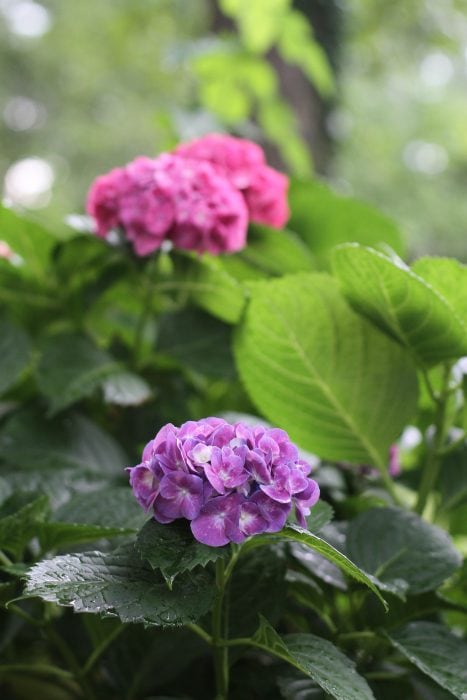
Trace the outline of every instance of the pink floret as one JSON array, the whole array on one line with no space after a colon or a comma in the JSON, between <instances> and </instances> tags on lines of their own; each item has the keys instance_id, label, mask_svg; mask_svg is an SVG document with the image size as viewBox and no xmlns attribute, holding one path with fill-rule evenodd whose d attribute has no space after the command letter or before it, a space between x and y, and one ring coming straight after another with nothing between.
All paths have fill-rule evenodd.
<instances>
[{"instance_id":1,"label":"pink floret","mask_svg":"<svg viewBox=\"0 0 467 700\"><path fill-rule=\"evenodd\" d=\"M243 194L247 205L250 219L255 222L277 228L283 227L289 217L289 210L287 201L288 179L285 175L267 166L262 149L256 144L251 141L221 134L208 134L207 136L177 147L174 153L187 158L210 162Z\"/></svg>"}]
</instances>

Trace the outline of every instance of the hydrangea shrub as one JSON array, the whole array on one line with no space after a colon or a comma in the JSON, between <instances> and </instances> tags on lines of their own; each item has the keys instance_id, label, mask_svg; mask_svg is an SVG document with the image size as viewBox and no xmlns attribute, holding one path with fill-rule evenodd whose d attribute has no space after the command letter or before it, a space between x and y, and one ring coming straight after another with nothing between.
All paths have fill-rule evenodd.
<instances>
[{"instance_id":1,"label":"hydrangea shrub","mask_svg":"<svg viewBox=\"0 0 467 700\"><path fill-rule=\"evenodd\" d=\"M338 700L464 700L467 692L466 429L467 267L449 258L424 258L409 266L381 250L404 248L397 226L367 205L337 195L320 182L291 182L268 166L260 146L234 137L212 134L154 158L142 157L95 180L87 201L93 232L84 225L64 240L7 208L0 208L0 691L3 698L111 699L186 698L192 700L331 698Z\"/></svg>"}]
</instances>

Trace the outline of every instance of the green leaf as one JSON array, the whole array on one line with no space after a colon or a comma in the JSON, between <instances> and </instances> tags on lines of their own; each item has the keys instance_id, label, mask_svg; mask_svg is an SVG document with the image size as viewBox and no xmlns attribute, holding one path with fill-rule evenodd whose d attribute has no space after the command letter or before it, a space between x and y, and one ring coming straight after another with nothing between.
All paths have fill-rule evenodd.
<instances>
[{"instance_id":1,"label":"green leaf","mask_svg":"<svg viewBox=\"0 0 467 700\"><path fill-rule=\"evenodd\" d=\"M307 530L314 533L317 533L332 520L334 513L333 508L326 502L321 499L312 507L310 514L307 519Z\"/></svg>"},{"instance_id":2,"label":"green leaf","mask_svg":"<svg viewBox=\"0 0 467 700\"><path fill-rule=\"evenodd\" d=\"M224 268L234 277L240 281L245 280L254 280L262 277L279 276L290 273L313 270L315 266L313 257L307 245L294 233L285 229L279 230L257 225L250 225L248 235L248 246L235 255L224 256L222 260Z\"/></svg>"},{"instance_id":3,"label":"green leaf","mask_svg":"<svg viewBox=\"0 0 467 700\"><path fill-rule=\"evenodd\" d=\"M128 458L112 437L85 417L78 414L47 421L39 411L23 410L11 416L0 430L0 458L10 464L18 466L22 469L30 469L35 470L77 468L85 470L95 471L102 475L121 475L123 469L128 463Z\"/></svg>"},{"instance_id":4,"label":"green leaf","mask_svg":"<svg viewBox=\"0 0 467 700\"><path fill-rule=\"evenodd\" d=\"M291 546L291 555L300 565L315 577L334 587L344 591L348 589L346 581L341 569L322 555L312 549L308 546L294 542Z\"/></svg>"},{"instance_id":5,"label":"green leaf","mask_svg":"<svg viewBox=\"0 0 467 700\"><path fill-rule=\"evenodd\" d=\"M334 82L333 73L324 48L313 38L310 22L300 11L290 11L283 21L278 46L280 53L286 62L298 65L309 79L320 94L325 97L329 97L334 91Z\"/></svg>"},{"instance_id":6,"label":"green leaf","mask_svg":"<svg viewBox=\"0 0 467 700\"><path fill-rule=\"evenodd\" d=\"M277 536L283 539L291 540L307 546L320 554L333 564L337 566L347 575L370 588L380 600L387 610L387 604L377 587L379 581L376 581L346 556L336 549L326 541L296 525L287 525Z\"/></svg>"},{"instance_id":7,"label":"green leaf","mask_svg":"<svg viewBox=\"0 0 467 700\"><path fill-rule=\"evenodd\" d=\"M52 248L58 242L55 236L38 224L17 214L10 209L0 206L0 223L1 239L9 245L12 250L21 260L20 270L23 275L30 276L43 277L47 266Z\"/></svg>"},{"instance_id":8,"label":"green leaf","mask_svg":"<svg viewBox=\"0 0 467 700\"><path fill-rule=\"evenodd\" d=\"M352 311L340 293L334 280L325 274L302 274L255 284L243 324L239 327L235 340L235 354L240 375L251 398L268 419L286 430L298 444L323 458L386 468L389 448L415 411L417 395L416 373L404 351Z\"/></svg>"},{"instance_id":9,"label":"green leaf","mask_svg":"<svg viewBox=\"0 0 467 700\"><path fill-rule=\"evenodd\" d=\"M329 251L337 245L347 242L355 242L375 247L381 244L388 245L401 256L404 252L402 238L397 226L392 220L375 208L368 204L355 199L339 195L326 186L323 182L317 181L291 179L289 201L291 209L291 217L287 225L302 237L324 268L329 266Z\"/></svg>"},{"instance_id":10,"label":"green leaf","mask_svg":"<svg viewBox=\"0 0 467 700\"><path fill-rule=\"evenodd\" d=\"M8 389L14 384L29 363L30 355L29 341L27 336L22 328L12 323L5 318L0 318L0 395Z\"/></svg>"},{"instance_id":11,"label":"green leaf","mask_svg":"<svg viewBox=\"0 0 467 700\"><path fill-rule=\"evenodd\" d=\"M231 327L198 310L186 308L180 311L166 314L159 318L157 351L167 354L187 368L211 376L230 377L235 376L235 368L230 347L231 343Z\"/></svg>"},{"instance_id":12,"label":"green leaf","mask_svg":"<svg viewBox=\"0 0 467 700\"><path fill-rule=\"evenodd\" d=\"M106 353L94 346L92 342L85 336L75 335L59 335L49 338L45 345L42 355L37 368L37 381L39 389L50 401L49 415L53 415L83 398L92 394L110 376L120 371L120 366Z\"/></svg>"},{"instance_id":13,"label":"green leaf","mask_svg":"<svg viewBox=\"0 0 467 700\"><path fill-rule=\"evenodd\" d=\"M464 700L467 696L467 643L453 634L443 625L430 622L421 621L412 623L402 628L387 634L394 647L415 665L419 669L460 700Z\"/></svg>"},{"instance_id":14,"label":"green leaf","mask_svg":"<svg viewBox=\"0 0 467 700\"><path fill-rule=\"evenodd\" d=\"M47 516L49 508L48 498L45 496L41 496L30 502L22 505L23 498L19 499L18 495L14 495L4 503L0 511L0 548L12 554L15 558L19 558L28 542L38 533L39 526Z\"/></svg>"},{"instance_id":15,"label":"green leaf","mask_svg":"<svg viewBox=\"0 0 467 700\"><path fill-rule=\"evenodd\" d=\"M417 260L411 267L412 271L420 277L426 282L437 292L441 294L464 324L467 324L467 266L454 259L438 257L424 257Z\"/></svg>"},{"instance_id":16,"label":"green leaf","mask_svg":"<svg viewBox=\"0 0 467 700\"><path fill-rule=\"evenodd\" d=\"M102 489L84 493L77 493L53 513L53 519L61 524L65 523L97 526L103 528L123 528L127 530L138 530L148 517L138 504L131 489L123 486L107 486Z\"/></svg>"},{"instance_id":17,"label":"green leaf","mask_svg":"<svg viewBox=\"0 0 467 700\"><path fill-rule=\"evenodd\" d=\"M202 570L184 577L180 576L170 591L160 575L142 561L131 545L110 553L92 552L61 556L39 562L29 570L27 577L26 596L39 596L44 600L71 607L77 612L102 613L116 613L122 622L141 622L147 625L167 627L193 622L210 610L215 590L211 578Z\"/></svg>"},{"instance_id":18,"label":"green leaf","mask_svg":"<svg viewBox=\"0 0 467 700\"><path fill-rule=\"evenodd\" d=\"M242 40L247 49L255 53L263 53L269 50L281 31L283 22L288 13L290 0L244 0L221 0L221 6L224 13L236 20Z\"/></svg>"},{"instance_id":19,"label":"green leaf","mask_svg":"<svg viewBox=\"0 0 467 700\"><path fill-rule=\"evenodd\" d=\"M467 500L467 445L463 445L461 449L445 456L442 462L440 473L439 482L441 493L441 501L440 505L443 510L448 510L460 505Z\"/></svg>"},{"instance_id":20,"label":"green leaf","mask_svg":"<svg viewBox=\"0 0 467 700\"><path fill-rule=\"evenodd\" d=\"M176 269L173 287L186 292L187 297L192 299L194 303L218 318L228 323L234 324L238 321L242 313L246 299L246 292L240 283L224 268L221 256L215 257L206 254L201 257L178 254L173 256Z\"/></svg>"},{"instance_id":21,"label":"green leaf","mask_svg":"<svg viewBox=\"0 0 467 700\"><path fill-rule=\"evenodd\" d=\"M274 624L279 621L284 610L287 590L286 575L286 561L281 546L276 543L271 546L248 552L242 553L234 569L230 585L230 636L246 636L254 633L258 623L258 614L266 616Z\"/></svg>"},{"instance_id":22,"label":"green leaf","mask_svg":"<svg viewBox=\"0 0 467 700\"><path fill-rule=\"evenodd\" d=\"M41 524L37 534L38 534L43 550L48 551L91 542L96 540L107 539L128 534L135 533L134 529L119 527L104 527L96 525L90 525L78 523L56 522L47 522Z\"/></svg>"},{"instance_id":23,"label":"green leaf","mask_svg":"<svg viewBox=\"0 0 467 700\"><path fill-rule=\"evenodd\" d=\"M296 668L309 677L331 696L337 700L374 700L374 696L365 679L356 672L354 664L331 643L326 640L311 634L292 634L281 638L263 617L261 618L260 627L253 637L252 642L255 646L282 659Z\"/></svg>"},{"instance_id":24,"label":"green leaf","mask_svg":"<svg viewBox=\"0 0 467 700\"><path fill-rule=\"evenodd\" d=\"M229 547L210 547L195 540L186 522L182 521L177 521L170 524L161 524L152 519L144 525L137 538L136 547L142 558L146 560L153 569L159 569L167 582L171 585L177 575L186 571L190 571L197 566L205 567L209 562L215 561L221 557L226 557L230 551Z\"/></svg>"},{"instance_id":25,"label":"green leaf","mask_svg":"<svg viewBox=\"0 0 467 700\"><path fill-rule=\"evenodd\" d=\"M390 259L377 251L350 243L335 250L333 256L333 269L341 283L344 293L356 310L412 351L418 362L428 366L445 360L454 359L467 353L467 331L462 321L441 294L402 263Z\"/></svg>"},{"instance_id":26,"label":"green leaf","mask_svg":"<svg viewBox=\"0 0 467 700\"><path fill-rule=\"evenodd\" d=\"M325 700L325 695L321 689L314 682L307 678L300 677L292 671L292 675L282 675L276 680L281 693L281 697L285 700Z\"/></svg>"},{"instance_id":27,"label":"green leaf","mask_svg":"<svg viewBox=\"0 0 467 700\"><path fill-rule=\"evenodd\" d=\"M135 374L130 372L120 371L104 379L101 385L104 393L104 401L109 404L113 404L123 406L138 406L146 402L152 395L151 389L145 380Z\"/></svg>"},{"instance_id":28,"label":"green leaf","mask_svg":"<svg viewBox=\"0 0 467 700\"><path fill-rule=\"evenodd\" d=\"M351 559L367 573L373 575L390 590L400 594L408 593L413 594L434 590L461 566L461 558L445 531L424 521L415 514L401 509L384 507L372 509L361 514L351 521L348 530L346 551Z\"/></svg>"}]
</instances>

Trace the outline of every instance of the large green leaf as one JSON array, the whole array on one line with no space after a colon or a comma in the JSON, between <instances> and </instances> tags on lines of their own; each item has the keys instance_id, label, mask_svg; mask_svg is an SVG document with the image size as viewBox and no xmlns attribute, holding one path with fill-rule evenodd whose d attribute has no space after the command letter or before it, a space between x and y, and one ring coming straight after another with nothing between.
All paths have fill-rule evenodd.
<instances>
[{"instance_id":1,"label":"large green leaf","mask_svg":"<svg viewBox=\"0 0 467 700\"><path fill-rule=\"evenodd\" d=\"M0 513L0 548L10 553L15 557L19 558L24 548L33 537L37 535L40 524L45 520L49 509L48 498L45 496L40 496L34 500L24 503L25 498L13 494L2 506Z\"/></svg>"},{"instance_id":2,"label":"large green leaf","mask_svg":"<svg viewBox=\"0 0 467 700\"><path fill-rule=\"evenodd\" d=\"M91 552L60 556L40 562L30 569L27 575L26 595L40 597L44 600L66 606L72 606L76 612L105 613L113 612L124 622L142 622L146 624L166 627L194 622L208 611L212 603L214 590L211 579L204 570L179 577L171 591L161 576L143 562L132 546L125 546L111 553Z\"/></svg>"},{"instance_id":3,"label":"large green leaf","mask_svg":"<svg viewBox=\"0 0 467 700\"><path fill-rule=\"evenodd\" d=\"M155 569L159 569L166 580L170 585L178 574L194 569L198 565L203 567L210 562L229 555L229 547L210 547L195 540L185 520L162 525L151 518L138 534L136 546L142 557Z\"/></svg>"},{"instance_id":4,"label":"large green leaf","mask_svg":"<svg viewBox=\"0 0 467 700\"><path fill-rule=\"evenodd\" d=\"M234 277L239 280L254 280L262 277L279 276L289 273L314 270L315 265L314 260L309 248L295 233L284 229L279 230L251 224L248 234L248 245L237 254L223 257L222 262L225 269Z\"/></svg>"},{"instance_id":5,"label":"large green leaf","mask_svg":"<svg viewBox=\"0 0 467 700\"><path fill-rule=\"evenodd\" d=\"M467 696L467 643L452 633L443 625L430 622L421 621L412 623L402 628L387 634L394 646L419 669L460 700L465 700Z\"/></svg>"},{"instance_id":6,"label":"large green leaf","mask_svg":"<svg viewBox=\"0 0 467 700\"><path fill-rule=\"evenodd\" d=\"M158 351L169 355L185 367L209 376L231 377L235 375L235 369L231 349L231 327L201 311L187 308L183 310L166 314L160 317L158 325Z\"/></svg>"},{"instance_id":7,"label":"large green leaf","mask_svg":"<svg viewBox=\"0 0 467 700\"><path fill-rule=\"evenodd\" d=\"M27 366L30 358L30 351L28 338L24 330L3 317L0 317L0 394L4 392L14 384L20 375Z\"/></svg>"},{"instance_id":8,"label":"large green leaf","mask_svg":"<svg viewBox=\"0 0 467 700\"><path fill-rule=\"evenodd\" d=\"M300 670L321 687L324 691L337 700L374 700L374 696L365 679L357 673L354 664L331 643L326 640L311 634L292 634L281 638L263 617L260 626L251 640L255 646L280 658Z\"/></svg>"},{"instance_id":9,"label":"large green leaf","mask_svg":"<svg viewBox=\"0 0 467 700\"><path fill-rule=\"evenodd\" d=\"M235 352L240 374L250 396L267 418L286 430L300 445L323 458L377 466L383 470L387 463L390 446L415 411L417 392L416 374L405 352L350 309L333 279L324 274L301 274L255 285L243 324L238 330L235 341Z\"/></svg>"},{"instance_id":10,"label":"large green leaf","mask_svg":"<svg viewBox=\"0 0 467 700\"><path fill-rule=\"evenodd\" d=\"M462 321L467 325L467 266L454 259L438 257L424 257L417 260L411 267L412 271L427 282L431 287L442 295L453 309Z\"/></svg>"},{"instance_id":11,"label":"large green leaf","mask_svg":"<svg viewBox=\"0 0 467 700\"><path fill-rule=\"evenodd\" d=\"M346 591L348 587L345 577L340 568L318 552L308 546L295 542L291 544L290 551L291 555L300 566L315 577L334 587Z\"/></svg>"},{"instance_id":12,"label":"large green leaf","mask_svg":"<svg viewBox=\"0 0 467 700\"><path fill-rule=\"evenodd\" d=\"M457 358L467 353L467 328L445 298L436 290L402 263L391 259L377 251L354 244L337 247L333 254L333 269L340 281L345 295L356 309L391 336L410 349L419 362L425 365L432 365L442 361Z\"/></svg>"},{"instance_id":13,"label":"large green leaf","mask_svg":"<svg viewBox=\"0 0 467 700\"><path fill-rule=\"evenodd\" d=\"M281 546L274 545L242 554L235 567L230 584L230 636L244 636L253 634L257 628L258 620L258 614L266 616L274 624L279 621L284 610L287 590L286 575L286 562Z\"/></svg>"},{"instance_id":14,"label":"large green leaf","mask_svg":"<svg viewBox=\"0 0 467 700\"><path fill-rule=\"evenodd\" d=\"M186 293L186 297L192 299L194 303L218 318L228 323L236 323L241 316L246 300L246 292L242 285L224 268L221 256L215 257L209 255L197 256L182 255L180 254L174 255L175 271L175 280L166 284L167 289L175 289Z\"/></svg>"},{"instance_id":15,"label":"large green leaf","mask_svg":"<svg viewBox=\"0 0 467 700\"><path fill-rule=\"evenodd\" d=\"M120 366L106 353L98 348L86 337L75 334L71 335L59 335L49 338L45 346L37 368L37 381L39 389L50 401L50 414L53 415L79 400L90 395L110 376L120 371Z\"/></svg>"},{"instance_id":16,"label":"large green leaf","mask_svg":"<svg viewBox=\"0 0 467 700\"><path fill-rule=\"evenodd\" d=\"M53 519L61 524L65 523L97 526L103 528L123 528L133 530L139 530L148 516L138 504L131 489L123 486L106 486L105 488L88 492L74 494L71 498L54 512Z\"/></svg>"},{"instance_id":17,"label":"large green leaf","mask_svg":"<svg viewBox=\"0 0 467 700\"><path fill-rule=\"evenodd\" d=\"M369 574L374 575L379 581L400 594L408 593L413 594L434 590L461 566L461 558L445 531L424 521L415 514L398 508L385 507L372 509L361 514L350 522L347 537L347 554L356 564Z\"/></svg>"},{"instance_id":18,"label":"large green leaf","mask_svg":"<svg viewBox=\"0 0 467 700\"><path fill-rule=\"evenodd\" d=\"M291 210L291 217L288 225L304 239L313 253L323 265L329 266L329 251L336 245L347 242L357 242L365 245L376 246L380 244L387 244L398 253L403 254L403 245L401 236L396 224L384 214L370 205L355 199L338 195L322 182L292 179L290 188L289 199Z\"/></svg>"},{"instance_id":19,"label":"large green leaf","mask_svg":"<svg viewBox=\"0 0 467 700\"><path fill-rule=\"evenodd\" d=\"M63 419L46 420L39 411L25 410L12 415L0 430L0 458L13 465L32 470L76 468L95 471L100 474L119 475L128 463L128 458L112 437L85 417L78 414L74 414Z\"/></svg>"},{"instance_id":20,"label":"large green leaf","mask_svg":"<svg viewBox=\"0 0 467 700\"><path fill-rule=\"evenodd\" d=\"M134 533L135 530L121 527L104 527L97 525L90 525L86 524L48 521L40 525L37 533L44 551L60 549L74 545L83 544L102 539L106 539L129 534Z\"/></svg>"},{"instance_id":21,"label":"large green leaf","mask_svg":"<svg viewBox=\"0 0 467 700\"><path fill-rule=\"evenodd\" d=\"M21 273L30 276L44 276L52 247L57 243L57 238L48 231L38 224L26 218L20 216L13 211L0 205L0 222L1 240L5 241L21 260Z\"/></svg>"},{"instance_id":22,"label":"large green leaf","mask_svg":"<svg viewBox=\"0 0 467 700\"><path fill-rule=\"evenodd\" d=\"M378 581L373 576L369 575L355 564L346 556L326 541L314 534L296 525L288 525L277 533L258 535L247 541L243 546L244 552L274 541L287 540L295 542L305 546L318 553L341 570L347 575L360 583L369 587L381 601L383 605L387 608L386 602L377 588Z\"/></svg>"}]
</instances>

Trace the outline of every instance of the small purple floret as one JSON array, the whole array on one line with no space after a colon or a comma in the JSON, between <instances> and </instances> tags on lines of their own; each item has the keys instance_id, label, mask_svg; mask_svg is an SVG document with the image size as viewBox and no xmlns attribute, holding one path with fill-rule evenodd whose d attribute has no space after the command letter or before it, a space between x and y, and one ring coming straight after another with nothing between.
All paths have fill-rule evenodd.
<instances>
[{"instance_id":1,"label":"small purple floret","mask_svg":"<svg viewBox=\"0 0 467 700\"><path fill-rule=\"evenodd\" d=\"M277 532L283 528L287 519L293 510L300 525L306 528L306 518L319 497L319 486L308 476L311 470L310 464L299 459L298 450L283 430L237 423L232 425L219 418L208 418L198 421L188 421L179 428L171 424L164 426L144 449L142 463L129 469L131 485L138 503L146 510L152 510L155 519L162 524L183 518L191 522L191 530L197 540L209 546L223 546L230 542L240 543L248 537L265 532Z\"/></svg>"}]
</instances>

